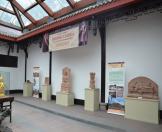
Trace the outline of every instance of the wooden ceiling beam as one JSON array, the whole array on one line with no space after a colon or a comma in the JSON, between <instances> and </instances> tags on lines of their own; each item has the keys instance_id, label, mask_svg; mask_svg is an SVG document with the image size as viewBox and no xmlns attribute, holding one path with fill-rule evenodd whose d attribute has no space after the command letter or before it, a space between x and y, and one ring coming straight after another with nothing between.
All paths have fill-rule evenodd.
<instances>
[{"instance_id":1,"label":"wooden ceiling beam","mask_svg":"<svg viewBox=\"0 0 162 132\"><path fill-rule=\"evenodd\" d=\"M76 8L74 6L75 3L74 0L66 0L72 9Z\"/></svg>"},{"instance_id":2,"label":"wooden ceiling beam","mask_svg":"<svg viewBox=\"0 0 162 132\"><path fill-rule=\"evenodd\" d=\"M36 21L28 12L25 12L25 9L15 0L10 0L10 1L22 14L26 17L27 17L35 26L37 22Z\"/></svg>"},{"instance_id":3,"label":"wooden ceiling beam","mask_svg":"<svg viewBox=\"0 0 162 132\"><path fill-rule=\"evenodd\" d=\"M0 40L5 40L15 42L16 40L16 38L7 36L5 35L0 34Z\"/></svg>"},{"instance_id":4,"label":"wooden ceiling beam","mask_svg":"<svg viewBox=\"0 0 162 132\"><path fill-rule=\"evenodd\" d=\"M44 0L36 0L37 2L43 9L50 17L53 17L54 12L53 14L53 12L45 2L44 4Z\"/></svg>"},{"instance_id":5,"label":"wooden ceiling beam","mask_svg":"<svg viewBox=\"0 0 162 132\"><path fill-rule=\"evenodd\" d=\"M23 31L24 27L24 23L22 19L18 10L17 11L17 7L16 9L15 6L11 3L13 2L10 3L13 9L18 20Z\"/></svg>"},{"instance_id":6,"label":"wooden ceiling beam","mask_svg":"<svg viewBox=\"0 0 162 132\"><path fill-rule=\"evenodd\" d=\"M87 7L85 6L89 5L93 3L96 3L96 0L82 0L80 1L75 3L74 7L76 10L82 8Z\"/></svg>"},{"instance_id":7,"label":"wooden ceiling beam","mask_svg":"<svg viewBox=\"0 0 162 132\"><path fill-rule=\"evenodd\" d=\"M67 7L66 7L57 12L53 13L53 17L56 19L73 11L73 9L69 6ZM77 10L86 6L87 5L91 4L96 2L96 0L82 0L74 4L75 10ZM37 21L38 26L39 25L43 23L43 20L45 24L46 22L48 18L49 17L45 17L45 18L40 19L42 20ZM26 28L31 29L33 29L35 26L33 24L29 24L31 25L26 26Z\"/></svg>"},{"instance_id":8,"label":"wooden ceiling beam","mask_svg":"<svg viewBox=\"0 0 162 132\"><path fill-rule=\"evenodd\" d=\"M9 13L13 15L14 15L16 14L12 11L8 9L1 6L0 5L0 10L4 11L5 12Z\"/></svg>"},{"instance_id":9,"label":"wooden ceiling beam","mask_svg":"<svg viewBox=\"0 0 162 132\"><path fill-rule=\"evenodd\" d=\"M38 5L38 3L37 2L33 4L26 9L25 8L25 12L26 12Z\"/></svg>"}]
</instances>

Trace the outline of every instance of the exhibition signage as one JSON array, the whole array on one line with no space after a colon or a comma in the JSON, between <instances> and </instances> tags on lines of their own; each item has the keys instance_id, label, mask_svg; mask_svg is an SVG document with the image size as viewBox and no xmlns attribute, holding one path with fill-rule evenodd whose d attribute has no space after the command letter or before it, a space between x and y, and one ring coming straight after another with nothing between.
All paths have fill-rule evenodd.
<instances>
[{"instance_id":1,"label":"exhibition signage","mask_svg":"<svg viewBox=\"0 0 162 132\"><path fill-rule=\"evenodd\" d=\"M33 83L34 81L33 88L33 97L39 98L39 94L40 84L40 67L34 67L33 70Z\"/></svg>"},{"instance_id":2,"label":"exhibition signage","mask_svg":"<svg viewBox=\"0 0 162 132\"><path fill-rule=\"evenodd\" d=\"M65 49L71 48L78 47L79 43L79 27L76 27L69 29L65 31L59 32L49 36L49 51L55 51Z\"/></svg>"},{"instance_id":3,"label":"exhibition signage","mask_svg":"<svg viewBox=\"0 0 162 132\"><path fill-rule=\"evenodd\" d=\"M124 103L125 103L123 95L124 91L125 83L125 71L123 65L119 64L118 68L117 66L113 67L113 64L109 64L108 77L108 92L109 90L108 95L109 93L108 98L108 103L109 107L108 109L108 113L123 115L124 115Z\"/></svg>"},{"instance_id":4,"label":"exhibition signage","mask_svg":"<svg viewBox=\"0 0 162 132\"><path fill-rule=\"evenodd\" d=\"M86 45L88 40L88 23L85 21L84 21L79 24L74 26L68 27L68 29L62 31L49 35L49 51L56 51L66 49L73 48Z\"/></svg>"}]
</instances>

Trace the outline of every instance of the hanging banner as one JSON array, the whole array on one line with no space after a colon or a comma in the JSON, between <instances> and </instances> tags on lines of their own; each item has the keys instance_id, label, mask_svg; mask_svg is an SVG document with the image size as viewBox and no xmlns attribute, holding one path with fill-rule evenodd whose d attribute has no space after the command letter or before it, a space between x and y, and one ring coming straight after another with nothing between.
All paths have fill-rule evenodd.
<instances>
[{"instance_id":1,"label":"hanging banner","mask_svg":"<svg viewBox=\"0 0 162 132\"><path fill-rule=\"evenodd\" d=\"M75 28L68 29L68 30L57 33L54 34L49 36L49 51L54 51L66 49L71 48L78 47L79 43L79 27L73 27Z\"/></svg>"},{"instance_id":2,"label":"hanging banner","mask_svg":"<svg viewBox=\"0 0 162 132\"><path fill-rule=\"evenodd\" d=\"M115 64L109 64L108 67L109 67L108 74L108 92L109 90L108 95L108 113L116 114L120 115L124 115L124 104L125 102L123 94L124 94L125 80L125 73L124 66L125 65L121 64L116 65L118 64L113 65Z\"/></svg>"},{"instance_id":3,"label":"hanging banner","mask_svg":"<svg viewBox=\"0 0 162 132\"><path fill-rule=\"evenodd\" d=\"M66 49L73 48L86 45L88 40L88 23L84 21L82 22L76 26L76 25L72 27L69 27L69 29L67 29L63 31L62 31L49 35L49 51L54 51Z\"/></svg>"},{"instance_id":4,"label":"hanging banner","mask_svg":"<svg viewBox=\"0 0 162 132\"><path fill-rule=\"evenodd\" d=\"M34 82L33 87L33 97L39 98L39 94L40 84L40 67L34 67L33 70L33 84Z\"/></svg>"}]
</instances>

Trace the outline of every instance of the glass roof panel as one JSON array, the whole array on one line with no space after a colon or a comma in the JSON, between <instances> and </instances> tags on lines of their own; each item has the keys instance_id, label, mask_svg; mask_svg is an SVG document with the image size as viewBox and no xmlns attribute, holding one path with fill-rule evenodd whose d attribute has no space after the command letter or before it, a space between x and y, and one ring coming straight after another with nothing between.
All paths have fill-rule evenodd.
<instances>
[{"instance_id":1,"label":"glass roof panel","mask_svg":"<svg viewBox=\"0 0 162 132\"><path fill-rule=\"evenodd\" d=\"M18 20L16 16L14 16L11 21L10 23L14 24L15 25L20 27L20 25Z\"/></svg>"},{"instance_id":2,"label":"glass roof panel","mask_svg":"<svg viewBox=\"0 0 162 132\"><path fill-rule=\"evenodd\" d=\"M30 21L30 20L25 17L21 12L19 12L23 22L24 22L24 25L27 26L32 23Z\"/></svg>"},{"instance_id":3,"label":"glass roof panel","mask_svg":"<svg viewBox=\"0 0 162 132\"><path fill-rule=\"evenodd\" d=\"M6 7L9 2L6 0L0 0L0 6Z\"/></svg>"},{"instance_id":4,"label":"glass roof panel","mask_svg":"<svg viewBox=\"0 0 162 132\"><path fill-rule=\"evenodd\" d=\"M29 7L35 3L37 2L34 0L15 0L25 9Z\"/></svg>"},{"instance_id":5,"label":"glass roof panel","mask_svg":"<svg viewBox=\"0 0 162 132\"><path fill-rule=\"evenodd\" d=\"M9 2L6 0L0 0L0 6L1 6L10 10L13 11L13 9L10 3L11 2Z\"/></svg>"},{"instance_id":6,"label":"glass roof panel","mask_svg":"<svg viewBox=\"0 0 162 132\"><path fill-rule=\"evenodd\" d=\"M69 6L68 2L65 0L45 0L45 2L52 10L52 11L56 12L60 10L65 7Z\"/></svg>"},{"instance_id":7,"label":"glass roof panel","mask_svg":"<svg viewBox=\"0 0 162 132\"><path fill-rule=\"evenodd\" d=\"M2 20L2 21L10 23L20 27L20 25L16 17L16 16L6 12L2 11L0 12L1 16L0 14L0 20Z\"/></svg>"},{"instance_id":8,"label":"glass roof panel","mask_svg":"<svg viewBox=\"0 0 162 132\"><path fill-rule=\"evenodd\" d=\"M38 5L28 11L28 13L34 17L34 19L38 20L46 16L48 16L48 14L43 10L41 6Z\"/></svg>"}]
</instances>

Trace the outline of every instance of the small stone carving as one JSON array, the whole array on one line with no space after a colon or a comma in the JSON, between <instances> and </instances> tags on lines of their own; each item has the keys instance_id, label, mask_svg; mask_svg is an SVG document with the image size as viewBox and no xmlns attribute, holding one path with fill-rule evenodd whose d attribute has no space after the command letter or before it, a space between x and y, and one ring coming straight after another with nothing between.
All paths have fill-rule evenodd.
<instances>
[{"instance_id":1,"label":"small stone carving","mask_svg":"<svg viewBox=\"0 0 162 132\"><path fill-rule=\"evenodd\" d=\"M96 73L92 72L90 74L90 83L89 87L92 89L95 89L95 74Z\"/></svg>"},{"instance_id":2,"label":"small stone carving","mask_svg":"<svg viewBox=\"0 0 162 132\"><path fill-rule=\"evenodd\" d=\"M133 97L137 98L140 97L148 99L158 99L158 85L150 79L146 77L138 77L134 79L129 82L128 87L128 97Z\"/></svg>"},{"instance_id":3,"label":"small stone carving","mask_svg":"<svg viewBox=\"0 0 162 132\"><path fill-rule=\"evenodd\" d=\"M62 81L61 88L61 92L70 93L71 91L71 70L67 67L66 66L63 70L62 75Z\"/></svg>"}]
</instances>

